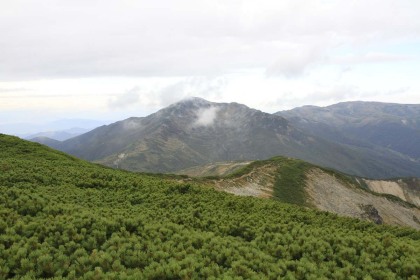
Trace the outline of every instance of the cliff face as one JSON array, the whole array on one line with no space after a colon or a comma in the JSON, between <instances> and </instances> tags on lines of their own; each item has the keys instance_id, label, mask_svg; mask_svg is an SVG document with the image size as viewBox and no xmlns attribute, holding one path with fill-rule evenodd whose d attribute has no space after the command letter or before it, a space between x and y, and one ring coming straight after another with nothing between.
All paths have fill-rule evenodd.
<instances>
[{"instance_id":1,"label":"cliff face","mask_svg":"<svg viewBox=\"0 0 420 280\"><path fill-rule=\"evenodd\" d=\"M420 207L420 178L403 178L405 179L385 180L371 180L363 179L369 189L370 190L377 193L388 194L398 197L402 200L410 203Z\"/></svg>"},{"instance_id":2,"label":"cliff face","mask_svg":"<svg viewBox=\"0 0 420 280\"><path fill-rule=\"evenodd\" d=\"M306 191L309 200L314 207L320 210L336 213L340 215L358 218L372 221L379 224L383 223L388 224L407 226L420 229L420 209L416 207L410 207L374 193L367 192L358 186L346 183L332 175L327 173L320 169L314 168L307 172ZM371 182L374 186L379 183Z\"/></svg>"}]
</instances>

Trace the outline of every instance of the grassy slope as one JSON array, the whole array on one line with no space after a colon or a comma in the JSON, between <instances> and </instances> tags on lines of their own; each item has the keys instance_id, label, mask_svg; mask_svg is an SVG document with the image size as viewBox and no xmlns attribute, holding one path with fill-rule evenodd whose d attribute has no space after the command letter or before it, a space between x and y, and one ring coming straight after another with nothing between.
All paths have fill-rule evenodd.
<instances>
[{"instance_id":1,"label":"grassy slope","mask_svg":"<svg viewBox=\"0 0 420 280\"><path fill-rule=\"evenodd\" d=\"M262 279L275 279L279 276L302 279L347 279L351 276L358 278L368 277L385 279L406 278L417 279L420 269L417 253L420 249L419 232L410 229L382 226L280 203L275 201L238 197L189 184L179 184L159 176L150 176L109 169L82 161L39 145L0 134L0 241L0 279L24 276L30 277L103 278L124 278L175 279L235 277Z\"/></svg>"}]
</instances>

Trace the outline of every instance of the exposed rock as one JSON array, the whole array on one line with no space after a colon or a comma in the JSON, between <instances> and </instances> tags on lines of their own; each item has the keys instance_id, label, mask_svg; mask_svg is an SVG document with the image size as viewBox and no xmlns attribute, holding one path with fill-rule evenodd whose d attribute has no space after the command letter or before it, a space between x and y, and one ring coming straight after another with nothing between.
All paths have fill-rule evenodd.
<instances>
[{"instance_id":1,"label":"exposed rock","mask_svg":"<svg viewBox=\"0 0 420 280\"><path fill-rule=\"evenodd\" d=\"M400 198L404 201L408 202L417 206L420 207L420 179L416 178L407 178L405 179L399 179L391 181L389 180L371 180L365 179L363 180L371 191L378 193L390 194Z\"/></svg>"},{"instance_id":2,"label":"exposed rock","mask_svg":"<svg viewBox=\"0 0 420 280\"><path fill-rule=\"evenodd\" d=\"M332 175L318 168L312 168L307 174L307 184L306 191L310 197L311 202L315 208L322 210L339 214L339 215L366 219L367 212L371 214L367 216L372 218L376 216L375 220L379 221L378 215L384 224L389 224L414 227L412 228L420 229L420 224L413 220L413 216L420 220L420 209L414 207L410 208L389 200L385 197L369 193L358 187L344 182ZM365 209L360 205L369 205L372 206ZM377 217L374 210L374 208L377 212Z\"/></svg>"},{"instance_id":3,"label":"exposed rock","mask_svg":"<svg viewBox=\"0 0 420 280\"><path fill-rule=\"evenodd\" d=\"M371 205L362 205L360 206L364 213L361 217L372 221L377 224L383 224L383 220L381 216L379 214L377 209Z\"/></svg>"}]
</instances>

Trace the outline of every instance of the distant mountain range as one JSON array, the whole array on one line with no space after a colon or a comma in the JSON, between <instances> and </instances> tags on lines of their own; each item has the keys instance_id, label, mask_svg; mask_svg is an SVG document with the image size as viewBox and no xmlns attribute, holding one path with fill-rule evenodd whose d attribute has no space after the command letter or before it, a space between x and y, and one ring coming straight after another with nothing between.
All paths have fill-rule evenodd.
<instances>
[{"instance_id":1,"label":"distant mountain range","mask_svg":"<svg viewBox=\"0 0 420 280\"><path fill-rule=\"evenodd\" d=\"M15 122L13 121L5 123L0 123L0 132L18 136L25 139L31 139L37 137L49 137L61 141L76 136L73 134L79 134L84 133L99 126L110 122L109 121L85 119L58 119L60 120L49 121L35 120L32 122ZM69 135L61 134L66 131ZM57 133L57 135L53 134Z\"/></svg>"},{"instance_id":2,"label":"distant mountain range","mask_svg":"<svg viewBox=\"0 0 420 280\"><path fill-rule=\"evenodd\" d=\"M34 134L29 135L25 137L25 139L37 141L35 142L41 142L42 140L43 139L48 138L53 140L62 141L75 137L84 133L88 132L90 129L88 129L76 127L64 130L52 131L41 132Z\"/></svg>"},{"instance_id":3,"label":"distant mountain range","mask_svg":"<svg viewBox=\"0 0 420 280\"><path fill-rule=\"evenodd\" d=\"M341 129L340 124L347 128L344 117L338 120L333 116L325 123L313 121L327 132L323 133L311 126L302 125L304 116L292 111L268 114L237 103L213 103L200 98L191 98L174 104L146 117L131 118L108 125L99 127L89 132L62 142L48 143L47 139L42 139L46 144L84 159L127 170L154 172L172 172L194 166L214 162L237 160L249 160L264 159L279 155L298 158L323 166L331 167L350 174L375 178L383 178L407 176L420 176L420 162L416 156L420 149L414 145L402 145L398 148L390 148L388 142L381 144L379 136L371 137L361 132L354 132L354 128ZM357 102L336 105L353 108L346 111L349 119L369 120L369 131L381 131L383 137L398 140L394 133L402 131L401 138L415 136L419 121L413 117L420 111L419 105L401 105L391 104L394 109L390 110L386 104ZM382 129L387 122L391 118L395 129ZM390 117L397 114L402 118L399 123ZM305 107L300 111L305 112L309 107ZM375 113L373 121L370 111ZM412 139L404 139L408 144ZM371 109L358 109L362 107ZM409 149L403 150L404 146Z\"/></svg>"},{"instance_id":4,"label":"distant mountain range","mask_svg":"<svg viewBox=\"0 0 420 280\"><path fill-rule=\"evenodd\" d=\"M371 102L346 102L324 107L306 106L287 111L278 112L277 115L287 118L294 126L312 134L337 143L350 145L354 147L374 149L384 149L388 151L400 153L418 162L420 159L420 105L407 105Z\"/></svg>"}]
</instances>

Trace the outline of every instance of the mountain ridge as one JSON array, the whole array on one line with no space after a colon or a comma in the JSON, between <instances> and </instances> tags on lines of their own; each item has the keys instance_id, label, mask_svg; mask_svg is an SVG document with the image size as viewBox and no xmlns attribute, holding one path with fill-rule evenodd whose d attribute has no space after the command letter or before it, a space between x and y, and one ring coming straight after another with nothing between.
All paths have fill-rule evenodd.
<instances>
[{"instance_id":1,"label":"mountain ridge","mask_svg":"<svg viewBox=\"0 0 420 280\"><path fill-rule=\"evenodd\" d=\"M65 141L54 147L76 156L113 167L135 171L156 172L172 172L194 166L218 161L266 159L278 155L300 158L315 164L335 168L347 173L374 178L382 178L404 176L420 176L420 162L412 162L407 155L384 148L376 148L371 145L359 146L324 138L320 135L313 135L284 117L259 111L238 103L214 103L201 98L189 98L171 105L145 117L132 117L106 126L102 126L82 135Z\"/></svg>"},{"instance_id":2,"label":"mountain ridge","mask_svg":"<svg viewBox=\"0 0 420 280\"><path fill-rule=\"evenodd\" d=\"M385 150L400 153L411 158L411 159L420 163L420 149L418 149L418 143L420 143L420 105L416 104L406 104L354 101L356 102L344 102L324 107L310 106L305 106L286 111L282 111L275 113L286 118L297 127L309 132L314 135L321 136L328 140L357 147L369 146L372 147L380 147Z\"/></svg>"}]
</instances>

